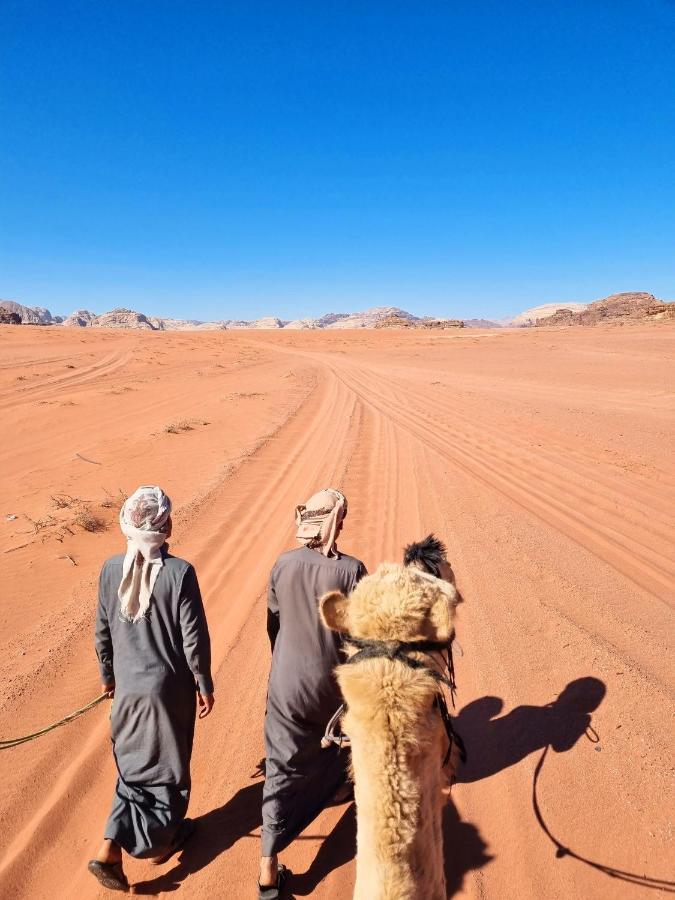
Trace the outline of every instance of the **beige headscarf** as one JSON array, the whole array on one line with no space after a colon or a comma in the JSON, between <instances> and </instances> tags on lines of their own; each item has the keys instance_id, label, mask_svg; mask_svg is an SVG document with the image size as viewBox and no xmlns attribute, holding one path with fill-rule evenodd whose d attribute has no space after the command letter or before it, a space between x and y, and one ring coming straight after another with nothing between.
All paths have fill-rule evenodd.
<instances>
[{"instance_id":1,"label":"beige headscarf","mask_svg":"<svg viewBox=\"0 0 675 900\"><path fill-rule=\"evenodd\" d=\"M315 494L303 505L297 506L295 515L297 528L296 539L306 546L319 550L326 556L335 556L335 544L338 530L347 513L347 501L345 497L340 491L333 489L325 489Z\"/></svg>"},{"instance_id":2,"label":"beige headscarf","mask_svg":"<svg viewBox=\"0 0 675 900\"><path fill-rule=\"evenodd\" d=\"M167 540L166 526L171 513L171 500L158 486L141 486L125 502L120 511L120 527L128 542L126 554L123 563L123 576L118 591L121 614L124 619L134 623L143 618L148 610L155 582L163 563L161 548Z\"/></svg>"}]
</instances>

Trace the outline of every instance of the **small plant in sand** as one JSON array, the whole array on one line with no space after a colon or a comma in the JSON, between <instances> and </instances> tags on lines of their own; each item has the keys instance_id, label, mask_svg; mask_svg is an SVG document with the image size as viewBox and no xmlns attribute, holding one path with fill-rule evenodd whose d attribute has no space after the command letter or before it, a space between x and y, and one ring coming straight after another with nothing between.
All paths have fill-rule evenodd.
<instances>
[{"instance_id":1,"label":"small plant in sand","mask_svg":"<svg viewBox=\"0 0 675 900\"><path fill-rule=\"evenodd\" d=\"M47 528L53 527L58 524L56 519L50 515L44 518L35 520L27 516L26 517L32 528L32 533L36 534Z\"/></svg>"},{"instance_id":2,"label":"small plant in sand","mask_svg":"<svg viewBox=\"0 0 675 900\"><path fill-rule=\"evenodd\" d=\"M94 513L87 507L82 507L77 513L73 519L73 523L86 531L93 533L102 531L107 528L107 523L101 518Z\"/></svg>"},{"instance_id":3,"label":"small plant in sand","mask_svg":"<svg viewBox=\"0 0 675 900\"><path fill-rule=\"evenodd\" d=\"M59 493L51 496L52 504L56 509L69 509L78 506L81 502L80 498L75 498L70 495L63 493Z\"/></svg>"},{"instance_id":4,"label":"small plant in sand","mask_svg":"<svg viewBox=\"0 0 675 900\"><path fill-rule=\"evenodd\" d=\"M192 420L185 420L178 423L173 423L168 425L164 428L164 432L170 434L177 434L194 430L195 426L200 425L206 426L210 424L210 422L205 420L198 420L194 419Z\"/></svg>"},{"instance_id":5,"label":"small plant in sand","mask_svg":"<svg viewBox=\"0 0 675 900\"><path fill-rule=\"evenodd\" d=\"M182 422L170 424L165 427L165 433L176 434L193 430L193 426L190 422L182 421Z\"/></svg>"},{"instance_id":6,"label":"small plant in sand","mask_svg":"<svg viewBox=\"0 0 675 900\"><path fill-rule=\"evenodd\" d=\"M119 510L129 495L119 487L117 494L113 494L104 488L105 498L101 503L100 506L106 509L111 508Z\"/></svg>"}]
</instances>

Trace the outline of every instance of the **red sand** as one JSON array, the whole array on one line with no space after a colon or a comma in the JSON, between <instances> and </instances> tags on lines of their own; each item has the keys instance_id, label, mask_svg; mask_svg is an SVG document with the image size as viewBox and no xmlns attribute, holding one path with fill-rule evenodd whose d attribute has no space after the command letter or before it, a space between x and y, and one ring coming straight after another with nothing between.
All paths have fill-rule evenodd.
<instances>
[{"instance_id":1,"label":"red sand","mask_svg":"<svg viewBox=\"0 0 675 900\"><path fill-rule=\"evenodd\" d=\"M103 558L122 548L114 506L101 503L144 482L161 483L176 503L173 550L196 563L205 596L213 641L217 704L211 718L197 724L191 814L199 820L199 837L181 858L158 868L131 859L126 869L139 894L181 890L183 896L249 898L255 894L261 783L254 770L263 753L262 724L269 655L264 622L266 577L277 554L291 545L294 505L328 482L344 489L351 504L342 545L374 567L381 559L399 559L402 544L433 529L447 541L465 603L460 612L459 709L482 697L500 698L473 708L471 731L494 764L490 777L455 787L447 815L446 841L451 895L481 898L622 898L647 896L644 886L613 878L575 858L558 858L532 807L533 774L541 751L513 755L533 733L537 709L521 710L508 720L525 724L500 747L504 727L488 719L522 707L544 707L573 679L593 675L608 691L592 720L599 744L582 736L570 750L548 753L538 783L538 803L546 826L559 842L596 864L653 879L670 878L668 800L673 668L668 636L672 629L675 485L672 448L675 326L653 323L629 328L423 333L415 332L159 333L0 327L0 408L3 418L1 532L2 572L0 738L17 736L55 720L99 693L91 636L97 573ZM15 898L104 896L85 868L100 839L114 784L106 708L100 706L75 723L2 755L0 895ZM349 898L353 882L353 816L344 806L326 811L282 857L293 871L293 897ZM86 502L108 527L91 534L72 522L80 506L55 509L52 499L58 492ZM191 430L165 431L187 421Z\"/></svg>"}]
</instances>

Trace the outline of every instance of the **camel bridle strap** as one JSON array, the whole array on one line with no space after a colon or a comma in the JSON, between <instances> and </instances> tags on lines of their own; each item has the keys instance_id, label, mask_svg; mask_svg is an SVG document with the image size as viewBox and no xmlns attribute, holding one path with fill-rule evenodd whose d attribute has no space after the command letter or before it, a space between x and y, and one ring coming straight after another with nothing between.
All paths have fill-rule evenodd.
<instances>
[{"instance_id":1,"label":"camel bridle strap","mask_svg":"<svg viewBox=\"0 0 675 900\"><path fill-rule=\"evenodd\" d=\"M416 670L423 670L440 684L435 697L434 704L438 710L448 738L449 745L442 766L446 765L450 758L453 746L457 746L462 762L466 762L467 755L464 743L454 729L444 693L440 687L442 683L449 688L453 707L456 688L452 647L452 639L446 642L430 641L379 641L349 637L345 638L346 643L357 648L357 652L346 659L344 664L353 664L370 659L382 658L400 662L410 668ZM436 652L445 654L446 676L430 665L408 655L412 653L430 654ZM335 722L330 720L334 727Z\"/></svg>"},{"instance_id":2,"label":"camel bridle strap","mask_svg":"<svg viewBox=\"0 0 675 900\"><path fill-rule=\"evenodd\" d=\"M437 681L444 684L450 689L454 706L454 695L456 688L452 655L452 640L446 642L430 641L381 641L360 639L348 636L346 643L357 648L357 652L345 660L345 664L353 664L367 659L382 658L396 660L413 669L423 669ZM409 653L420 653L429 654L435 652L446 654L444 661L447 669L447 676L421 661L410 656Z\"/></svg>"}]
</instances>

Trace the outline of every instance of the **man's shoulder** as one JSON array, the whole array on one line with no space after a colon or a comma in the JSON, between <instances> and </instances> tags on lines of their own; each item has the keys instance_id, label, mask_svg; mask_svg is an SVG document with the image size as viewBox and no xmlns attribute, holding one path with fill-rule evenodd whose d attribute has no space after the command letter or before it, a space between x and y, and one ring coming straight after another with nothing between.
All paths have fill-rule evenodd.
<instances>
[{"instance_id":1,"label":"man's shoulder","mask_svg":"<svg viewBox=\"0 0 675 900\"><path fill-rule=\"evenodd\" d=\"M348 554L344 553L340 550L340 560L345 566L347 568L351 570L357 571L365 567L361 560Z\"/></svg>"},{"instance_id":2,"label":"man's shoulder","mask_svg":"<svg viewBox=\"0 0 675 900\"><path fill-rule=\"evenodd\" d=\"M274 566L275 569L280 566L298 560L301 548L293 548L281 554L277 559Z\"/></svg>"},{"instance_id":3,"label":"man's shoulder","mask_svg":"<svg viewBox=\"0 0 675 900\"><path fill-rule=\"evenodd\" d=\"M175 573L184 573L193 568L191 563L179 557L166 553L163 558L163 562L168 571ZM112 556L105 561L101 570L104 572L121 568L125 558L125 554L121 553Z\"/></svg>"},{"instance_id":4,"label":"man's shoulder","mask_svg":"<svg viewBox=\"0 0 675 900\"><path fill-rule=\"evenodd\" d=\"M121 568L126 554L120 553L121 554L116 554L108 558L104 563L102 567L102 573L112 569Z\"/></svg>"},{"instance_id":5,"label":"man's shoulder","mask_svg":"<svg viewBox=\"0 0 675 900\"><path fill-rule=\"evenodd\" d=\"M194 568L190 562L182 558L166 553L163 558L164 566L167 572L167 573L178 578L182 578L189 572L194 571Z\"/></svg>"}]
</instances>

